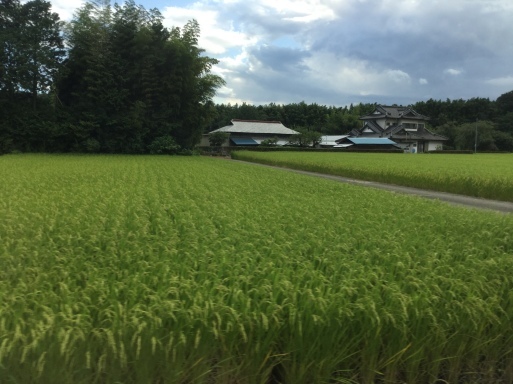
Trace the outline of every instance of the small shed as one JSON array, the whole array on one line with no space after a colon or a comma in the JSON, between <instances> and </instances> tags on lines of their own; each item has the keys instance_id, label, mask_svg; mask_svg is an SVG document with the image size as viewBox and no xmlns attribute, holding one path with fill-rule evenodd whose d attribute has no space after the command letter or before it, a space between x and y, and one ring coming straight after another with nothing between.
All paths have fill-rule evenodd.
<instances>
[{"instance_id":1,"label":"small shed","mask_svg":"<svg viewBox=\"0 0 513 384\"><path fill-rule=\"evenodd\" d=\"M380 138L350 137L346 137L336 141L337 145L336 144L335 148L341 148L354 147L359 149L380 150L393 150L402 149L397 143L387 138Z\"/></svg>"},{"instance_id":2,"label":"small shed","mask_svg":"<svg viewBox=\"0 0 513 384\"><path fill-rule=\"evenodd\" d=\"M328 148L335 147L338 143L335 141L348 137L348 135L323 135L319 144L320 147L324 148Z\"/></svg>"}]
</instances>

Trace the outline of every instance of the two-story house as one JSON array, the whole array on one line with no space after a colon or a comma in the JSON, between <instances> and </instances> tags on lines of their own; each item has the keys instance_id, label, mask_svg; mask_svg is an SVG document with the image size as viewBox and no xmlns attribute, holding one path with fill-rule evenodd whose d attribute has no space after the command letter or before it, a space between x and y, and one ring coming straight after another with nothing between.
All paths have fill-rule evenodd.
<instances>
[{"instance_id":1,"label":"two-story house","mask_svg":"<svg viewBox=\"0 0 513 384\"><path fill-rule=\"evenodd\" d=\"M449 139L445 137L434 133L426 129L426 123L429 118L416 112L411 107L395 106L386 106L378 105L373 112L360 118L363 122L362 127L351 132L351 136L356 137L378 137L387 138L397 143L406 151L414 153L419 152L426 152L441 149L443 144Z\"/></svg>"}]
</instances>

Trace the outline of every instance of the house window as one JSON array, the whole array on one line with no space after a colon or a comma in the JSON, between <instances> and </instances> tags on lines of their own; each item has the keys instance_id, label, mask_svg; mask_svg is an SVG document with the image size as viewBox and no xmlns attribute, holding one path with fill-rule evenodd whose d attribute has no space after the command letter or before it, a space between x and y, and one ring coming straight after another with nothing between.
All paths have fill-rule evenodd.
<instances>
[{"instance_id":1,"label":"house window","mask_svg":"<svg viewBox=\"0 0 513 384\"><path fill-rule=\"evenodd\" d=\"M424 128L424 124L423 123L419 123L418 125L418 129L419 128L423 129Z\"/></svg>"}]
</instances>

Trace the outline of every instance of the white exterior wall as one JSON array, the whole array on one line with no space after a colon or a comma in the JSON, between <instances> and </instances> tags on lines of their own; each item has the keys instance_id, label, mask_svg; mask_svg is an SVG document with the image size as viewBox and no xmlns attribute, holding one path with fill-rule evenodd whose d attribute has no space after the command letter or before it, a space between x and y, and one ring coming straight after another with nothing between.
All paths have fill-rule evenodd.
<instances>
[{"instance_id":1,"label":"white exterior wall","mask_svg":"<svg viewBox=\"0 0 513 384\"><path fill-rule=\"evenodd\" d=\"M401 119L400 122L401 124L405 123L410 124L424 124L424 128L426 126L426 122L425 120L421 120L413 119L403 118L405 119Z\"/></svg>"},{"instance_id":2,"label":"white exterior wall","mask_svg":"<svg viewBox=\"0 0 513 384\"><path fill-rule=\"evenodd\" d=\"M386 128L389 126L390 126L394 125L398 123L398 120L396 119L389 118L384 122L382 123L387 126L383 127Z\"/></svg>"},{"instance_id":3,"label":"white exterior wall","mask_svg":"<svg viewBox=\"0 0 513 384\"><path fill-rule=\"evenodd\" d=\"M401 148L407 153L418 153L418 149L419 145L417 141L407 141L409 142L404 142L398 143Z\"/></svg>"},{"instance_id":4,"label":"white exterior wall","mask_svg":"<svg viewBox=\"0 0 513 384\"><path fill-rule=\"evenodd\" d=\"M434 151L439 149L443 146L443 142L441 141L430 141L426 143L427 147L425 150L428 151Z\"/></svg>"}]
</instances>

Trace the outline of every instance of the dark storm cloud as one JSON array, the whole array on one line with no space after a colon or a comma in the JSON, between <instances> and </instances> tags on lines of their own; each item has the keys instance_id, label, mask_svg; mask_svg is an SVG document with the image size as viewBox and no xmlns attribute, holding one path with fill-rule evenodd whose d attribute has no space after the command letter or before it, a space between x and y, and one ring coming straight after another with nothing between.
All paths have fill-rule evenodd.
<instances>
[{"instance_id":1,"label":"dark storm cloud","mask_svg":"<svg viewBox=\"0 0 513 384\"><path fill-rule=\"evenodd\" d=\"M308 70L308 68L304 65L303 60L311 55L309 52L301 51L297 49L272 46L266 46L268 45L249 50L249 54L261 63L264 67L271 68L275 71L282 72L288 72L292 74L299 75L300 73Z\"/></svg>"},{"instance_id":2,"label":"dark storm cloud","mask_svg":"<svg viewBox=\"0 0 513 384\"><path fill-rule=\"evenodd\" d=\"M509 0L456 0L448 1L382 0L369 0L319 1L331 7L334 17L299 23L294 17L298 13L291 9L289 15L282 10L274 15L269 8L255 6L255 2L238 2L229 7L239 28L250 35L259 35L258 43L244 49L252 71L243 66L233 68L226 81L236 77L243 79L232 87L239 99L272 101L278 97L282 101L302 99L337 105L358 101L366 101L407 103L432 98L438 99L455 98L488 97L493 99L513 88L513 26L513 7ZM274 45L274 41L281 36L289 36L298 44L291 48Z\"/></svg>"},{"instance_id":3,"label":"dark storm cloud","mask_svg":"<svg viewBox=\"0 0 513 384\"><path fill-rule=\"evenodd\" d=\"M507 42L513 40L513 30L509 20L513 19L513 11L508 2L492 1L488 2L480 1L457 1L449 3L429 2L418 2L417 6L405 11L398 1L397 7L383 6L386 2L352 2L352 6L338 13L340 18L310 31L303 39L311 42L310 49L311 54L323 51L335 52L340 56L350 57L369 62L375 68L394 68L402 70L414 78L428 79L430 86L436 85L440 88L431 90L442 98L450 91L444 84L454 87L451 74L444 71L451 68L460 70L460 80L465 79L469 85L460 89L461 97L480 96L479 91L484 90L485 96L493 96L492 91L482 84L476 92L477 82L484 82L496 76L506 76L512 73L513 45Z\"/></svg>"},{"instance_id":4,"label":"dark storm cloud","mask_svg":"<svg viewBox=\"0 0 513 384\"><path fill-rule=\"evenodd\" d=\"M266 39L282 35L296 34L301 32L302 26L298 24L286 19L285 15L276 14L268 9L258 7L258 1L249 2L243 1L244 2L229 3L225 4L220 8L215 8L222 12L223 18L230 21L236 29L239 29L250 35L258 35Z\"/></svg>"}]
</instances>

